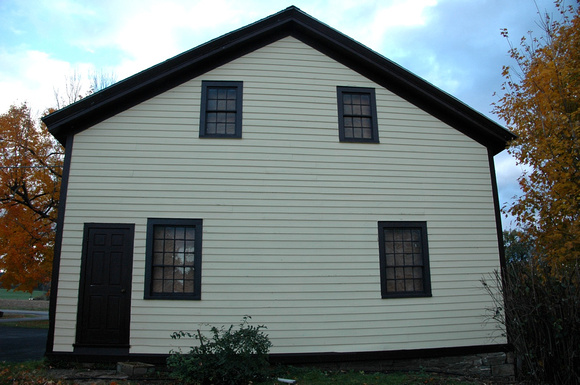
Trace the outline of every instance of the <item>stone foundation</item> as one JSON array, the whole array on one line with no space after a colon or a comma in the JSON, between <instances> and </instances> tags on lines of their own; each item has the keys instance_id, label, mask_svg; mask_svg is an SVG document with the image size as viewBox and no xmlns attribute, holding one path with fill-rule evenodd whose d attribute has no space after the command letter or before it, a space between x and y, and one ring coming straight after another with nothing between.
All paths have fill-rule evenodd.
<instances>
[{"instance_id":1,"label":"stone foundation","mask_svg":"<svg viewBox=\"0 0 580 385\"><path fill-rule=\"evenodd\" d=\"M117 362L117 373L122 373L127 375L130 377L138 377L153 373L155 370L155 366L151 364L144 363L138 362Z\"/></svg>"},{"instance_id":2,"label":"stone foundation","mask_svg":"<svg viewBox=\"0 0 580 385\"><path fill-rule=\"evenodd\" d=\"M369 361L346 362L327 364L316 365L327 369L338 370L358 370L388 372L399 371L418 371L422 370L443 373L477 377L480 378L496 378L513 379L515 374L514 359L512 353L499 352L469 355L440 357L436 358L401 359Z\"/></svg>"}]
</instances>

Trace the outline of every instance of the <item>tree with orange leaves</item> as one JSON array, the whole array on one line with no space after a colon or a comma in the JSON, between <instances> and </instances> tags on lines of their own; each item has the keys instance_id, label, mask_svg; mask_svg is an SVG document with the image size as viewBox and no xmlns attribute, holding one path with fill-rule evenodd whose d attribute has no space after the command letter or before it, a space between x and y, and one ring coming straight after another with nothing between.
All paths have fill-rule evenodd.
<instances>
[{"instance_id":1,"label":"tree with orange leaves","mask_svg":"<svg viewBox=\"0 0 580 385\"><path fill-rule=\"evenodd\" d=\"M0 116L0 269L3 273L0 279L1 287L31 292L40 284L49 283L52 266L54 241L62 168L63 151L61 147L50 135L42 124L36 124L27 105L18 106L11 106L8 111Z\"/></svg>"},{"instance_id":2,"label":"tree with orange leaves","mask_svg":"<svg viewBox=\"0 0 580 385\"><path fill-rule=\"evenodd\" d=\"M561 0L557 0L556 5L561 13L557 21L546 14L539 24L542 28L542 36L538 38L522 38L519 48L511 46L510 54L517 64L516 68L504 67L504 95L495 106L494 112L506 121L508 126L518 137L508 150L528 171L518 180L523 193L508 210L517 220L518 224L528 239L533 242L536 256L541 262L549 263L555 273L562 267L576 266L580 260L580 13L580 0L574 5L564 6ZM502 32L507 38L507 30Z\"/></svg>"}]
</instances>

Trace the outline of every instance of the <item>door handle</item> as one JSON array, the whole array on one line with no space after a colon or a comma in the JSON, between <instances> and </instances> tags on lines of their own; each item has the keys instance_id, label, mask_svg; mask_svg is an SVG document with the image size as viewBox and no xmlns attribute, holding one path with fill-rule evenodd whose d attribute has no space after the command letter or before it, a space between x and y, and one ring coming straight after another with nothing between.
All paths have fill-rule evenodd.
<instances>
[{"instance_id":1,"label":"door handle","mask_svg":"<svg viewBox=\"0 0 580 385\"><path fill-rule=\"evenodd\" d=\"M127 291L125 289L121 289L121 293L125 293Z\"/></svg>"}]
</instances>

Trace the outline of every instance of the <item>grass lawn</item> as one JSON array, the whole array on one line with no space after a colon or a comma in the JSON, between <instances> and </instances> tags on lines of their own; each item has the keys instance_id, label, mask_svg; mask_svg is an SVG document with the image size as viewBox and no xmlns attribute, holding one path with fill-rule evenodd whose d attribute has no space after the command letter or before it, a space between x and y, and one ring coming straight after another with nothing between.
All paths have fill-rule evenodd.
<instances>
[{"instance_id":1,"label":"grass lawn","mask_svg":"<svg viewBox=\"0 0 580 385\"><path fill-rule=\"evenodd\" d=\"M398 385L405 384L409 385L413 384L450 385L471 385L484 384L481 382L473 382L462 379L457 376L449 376L424 372L404 372L382 373L358 371L329 371L308 367L284 367L279 369L272 379L256 385L265 385L282 384L275 379L279 378L297 380L296 385L328 385L332 384L341 385Z\"/></svg>"},{"instance_id":2,"label":"grass lawn","mask_svg":"<svg viewBox=\"0 0 580 385\"><path fill-rule=\"evenodd\" d=\"M0 330L4 327L18 327L23 328L44 329L48 329L49 325L49 321L47 320L44 320L40 321L28 321L8 322L4 322L0 323Z\"/></svg>"},{"instance_id":3,"label":"grass lawn","mask_svg":"<svg viewBox=\"0 0 580 385\"><path fill-rule=\"evenodd\" d=\"M0 289L0 299L13 300L28 300L31 298L36 298L43 297L47 292L41 291L35 291L31 294L27 292L8 290L4 289Z\"/></svg>"},{"instance_id":4,"label":"grass lawn","mask_svg":"<svg viewBox=\"0 0 580 385\"><path fill-rule=\"evenodd\" d=\"M494 383L489 381L471 381L452 376L439 375L427 373L374 373L358 371L326 371L309 367L285 367L274 368L272 378L264 382L254 385L282 385L276 378L295 379L297 385L416 385L422 384L437 385L489 385ZM52 383L66 385L78 384L79 373L90 373L91 370L84 368L70 369L66 371L59 369L52 369L41 361L22 363L0 363L0 383L16 383L20 385L31 384L48 384ZM167 372L158 372L150 377L137 380L110 380L102 382L95 378L81 383L130 385L151 383L163 385L178 384L178 382L171 380ZM63 375L70 378L76 376L77 380L67 380Z\"/></svg>"}]
</instances>

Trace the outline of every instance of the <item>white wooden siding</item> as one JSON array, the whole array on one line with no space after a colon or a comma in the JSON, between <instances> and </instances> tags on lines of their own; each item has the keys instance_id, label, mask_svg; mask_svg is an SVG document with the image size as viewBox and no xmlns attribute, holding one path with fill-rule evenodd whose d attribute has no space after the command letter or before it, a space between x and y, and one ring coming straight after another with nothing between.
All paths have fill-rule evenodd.
<instances>
[{"instance_id":1,"label":"white wooden siding","mask_svg":"<svg viewBox=\"0 0 580 385\"><path fill-rule=\"evenodd\" d=\"M172 331L196 329L201 324L237 324L245 314L253 316L253 322L267 325L275 353L372 351L480 345L506 342L494 333L496 324L486 323L485 309L492 304L478 281L499 266L491 183L486 148L381 87L293 38L286 38L236 60L136 106L75 136L67 201L56 320L55 351L71 351L75 332L83 222L136 223L132 292L131 353L166 353L179 342L169 338ZM202 301L143 300L146 218L203 218ZM427 221L433 298L381 299L377 234L377 221ZM243 139L198 139L201 80L243 81ZM336 90L338 86L376 87L380 144L338 142ZM180 341L185 348L192 342Z\"/></svg>"}]
</instances>

